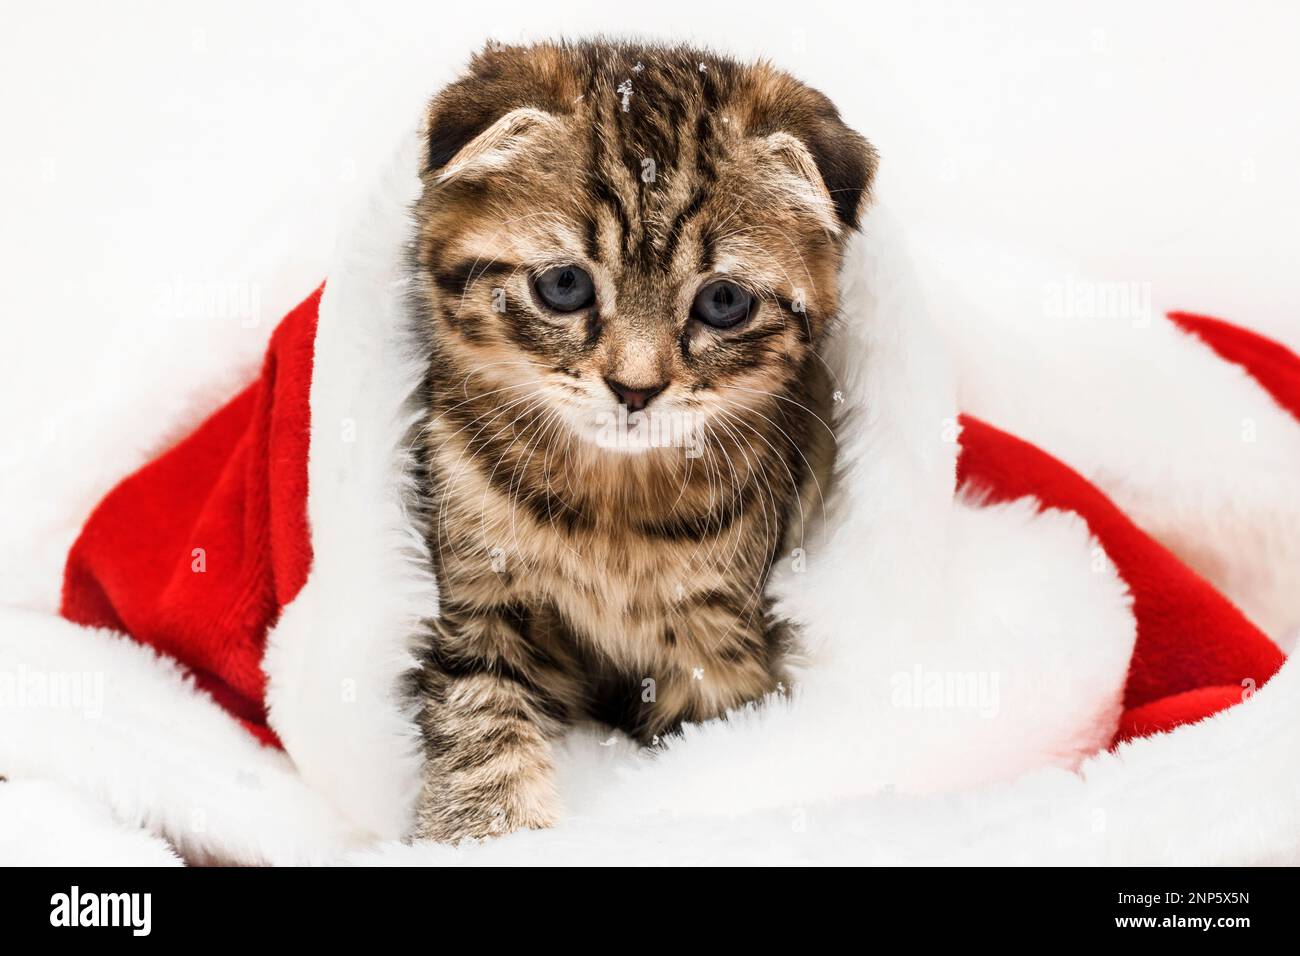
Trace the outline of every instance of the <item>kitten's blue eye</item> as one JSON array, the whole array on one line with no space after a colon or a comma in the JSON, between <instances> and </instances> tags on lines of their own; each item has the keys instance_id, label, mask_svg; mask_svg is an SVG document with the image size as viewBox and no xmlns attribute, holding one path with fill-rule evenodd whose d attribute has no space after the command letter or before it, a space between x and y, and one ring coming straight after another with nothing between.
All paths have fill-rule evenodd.
<instances>
[{"instance_id":1,"label":"kitten's blue eye","mask_svg":"<svg viewBox=\"0 0 1300 956\"><path fill-rule=\"evenodd\" d=\"M560 312L572 312L588 307L594 302L595 296L593 280L587 272L578 266L569 265L548 269L535 279L534 285L538 296L549 307Z\"/></svg>"},{"instance_id":2,"label":"kitten's blue eye","mask_svg":"<svg viewBox=\"0 0 1300 956\"><path fill-rule=\"evenodd\" d=\"M700 290L692 304L691 315L700 322L715 328L723 329L735 327L749 317L753 307L753 296L734 283L726 280L721 280L709 284Z\"/></svg>"}]
</instances>

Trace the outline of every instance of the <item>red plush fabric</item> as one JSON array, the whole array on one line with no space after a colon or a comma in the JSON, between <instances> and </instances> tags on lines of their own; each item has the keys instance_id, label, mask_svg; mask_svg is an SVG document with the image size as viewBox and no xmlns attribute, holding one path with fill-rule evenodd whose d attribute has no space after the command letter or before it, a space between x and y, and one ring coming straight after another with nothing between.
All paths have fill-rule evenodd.
<instances>
[{"instance_id":1,"label":"red plush fabric","mask_svg":"<svg viewBox=\"0 0 1300 956\"><path fill-rule=\"evenodd\" d=\"M1260 686L1278 669L1284 657L1271 640L1248 621L1227 599L1136 526L1104 494L1063 463L1036 447L969 416L963 416L958 476L961 485L993 503L1034 495L1043 506L1076 512L1083 517L1132 592L1138 635L1125 691L1125 717L1116 741L1130 737L1135 726L1163 729L1203 717L1226 706L1224 694L1179 697L1209 687L1233 687L1239 700L1244 680ZM1193 702L1213 709L1192 710Z\"/></svg>"},{"instance_id":2,"label":"red plush fabric","mask_svg":"<svg viewBox=\"0 0 1300 956\"><path fill-rule=\"evenodd\" d=\"M120 483L93 512L69 555L65 570L61 614L74 622L117 630L176 659L194 674L196 682L265 742L276 743L266 719L261 661L267 631L305 583L312 556L306 512L310 411L308 401L320 289L283 319L272 338L260 378L203 423L192 435Z\"/></svg>"},{"instance_id":3,"label":"red plush fabric","mask_svg":"<svg viewBox=\"0 0 1300 956\"><path fill-rule=\"evenodd\" d=\"M1072 510L1084 517L1133 593L1138 635L1125 693L1125 708L1115 743L1194 722L1241 701L1270 678L1284 660L1280 649L1218 592L1137 527L1102 494L1073 471L1040 450L973 418L965 417L958 480L981 489L995 502L1033 494L1046 506ZM1300 357L1279 343L1224 321L1177 311L1168 317L1177 325L1200 339L1220 356L1243 367L1284 408L1300 421Z\"/></svg>"},{"instance_id":4,"label":"red plush fabric","mask_svg":"<svg viewBox=\"0 0 1300 956\"><path fill-rule=\"evenodd\" d=\"M1168 731L1184 724L1193 723L1242 701L1253 692L1250 686L1207 686L1160 698L1145 705L1127 709L1123 712L1114 743Z\"/></svg>"},{"instance_id":5,"label":"red plush fabric","mask_svg":"<svg viewBox=\"0 0 1300 956\"><path fill-rule=\"evenodd\" d=\"M321 290L317 290L283 320L272 339L260 377L182 442L122 482L98 505L70 552L65 571L62 612L71 621L120 631L178 660L213 697L264 742L279 744L267 723L262 659L267 632L305 583L312 559L306 507L313 349ZM1125 693L1125 714L1115 741L1167 730L1230 706L1249 688L1263 685L1282 663L1281 651L1221 595L1138 528L1097 489L1070 468L1039 449L976 419L964 416L959 467L960 485L995 502L1033 495L1045 506L1080 513L1133 593L1138 636ZM1223 322L1179 314L1174 320L1207 341L1222 356L1243 365L1300 418L1300 359L1280 346Z\"/></svg>"},{"instance_id":6,"label":"red plush fabric","mask_svg":"<svg viewBox=\"0 0 1300 956\"><path fill-rule=\"evenodd\" d=\"M1278 404L1300 420L1300 357L1280 343L1221 320L1183 312L1173 312L1168 317L1178 326L1199 338L1226 360L1240 365L1267 390Z\"/></svg>"}]
</instances>

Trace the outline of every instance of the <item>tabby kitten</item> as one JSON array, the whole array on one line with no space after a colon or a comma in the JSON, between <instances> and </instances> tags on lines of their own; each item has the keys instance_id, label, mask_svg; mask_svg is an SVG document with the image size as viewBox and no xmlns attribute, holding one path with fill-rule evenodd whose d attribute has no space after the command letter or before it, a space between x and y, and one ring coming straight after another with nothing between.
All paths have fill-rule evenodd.
<instances>
[{"instance_id":1,"label":"tabby kitten","mask_svg":"<svg viewBox=\"0 0 1300 956\"><path fill-rule=\"evenodd\" d=\"M595 719L653 745L687 721L710 719L784 687L782 665L790 640L764 592L775 559L798 542L831 470L830 386L817 350L837 306L836 279L845 243L868 197L876 155L825 97L767 64L745 65L691 48L583 43L488 48L431 104L415 245L413 294L420 335L431 356L418 444L430 548L442 598L420 684L426 765L416 836L447 841L551 824L557 814L549 744L573 721Z\"/></svg>"}]
</instances>

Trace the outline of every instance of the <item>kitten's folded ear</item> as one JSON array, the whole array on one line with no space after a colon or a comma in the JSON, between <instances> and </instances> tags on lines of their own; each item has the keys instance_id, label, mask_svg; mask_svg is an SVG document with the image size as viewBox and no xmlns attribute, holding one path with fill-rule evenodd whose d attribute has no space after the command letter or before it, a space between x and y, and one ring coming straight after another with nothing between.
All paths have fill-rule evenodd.
<instances>
[{"instance_id":1,"label":"kitten's folded ear","mask_svg":"<svg viewBox=\"0 0 1300 956\"><path fill-rule=\"evenodd\" d=\"M797 173L809 181L817 193L828 197L840 226L855 229L871 198L871 190L878 163L878 154L866 139L844 123L836 107L827 97L780 71L768 68L761 70L747 128L751 134L766 137L770 148Z\"/></svg>"},{"instance_id":2,"label":"kitten's folded ear","mask_svg":"<svg viewBox=\"0 0 1300 956\"><path fill-rule=\"evenodd\" d=\"M530 107L521 107L503 115L451 152L453 144L447 140L448 130L430 128L427 170L435 173L439 183L504 168L521 148L525 148L540 133L556 127L558 120L553 114ZM434 153L434 136L439 136L438 153Z\"/></svg>"},{"instance_id":3,"label":"kitten's folded ear","mask_svg":"<svg viewBox=\"0 0 1300 956\"><path fill-rule=\"evenodd\" d=\"M547 47L522 49L490 42L470 61L468 72L434 97L426 117L426 145L424 171L444 180L502 166L511 153L542 130L558 122L556 111L564 101L553 71L545 70L555 51Z\"/></svg>"}]
</instances>

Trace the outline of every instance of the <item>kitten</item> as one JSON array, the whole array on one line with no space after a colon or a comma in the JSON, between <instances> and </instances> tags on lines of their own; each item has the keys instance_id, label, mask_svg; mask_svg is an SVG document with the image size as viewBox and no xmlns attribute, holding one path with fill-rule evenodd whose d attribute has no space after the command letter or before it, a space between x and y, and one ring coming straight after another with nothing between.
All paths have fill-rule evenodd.
<instances>
[{"instance_id":1,"label":"kitten","mask_svg":"<svg viewBox=\"0 0 1300 956\"><path fill-rule=\"evenodd\" d=\"M420 684L426 769L416 836L448 841L552 823L556 813L549 744L573 721L595 719L653 744L687 721L707 720L780 689L791 635L772 615L765 582L776 558L799 543L831 470L830 386L817 350L837 309L836 280L845 242L869 196L876 154L822 95L766 64L745 65L689 48L584 43L488 48L431 104L414 250L413 295L420 335L431 356L418 449L430 547L442 598Z\"/></svg>"}]
</instances>

